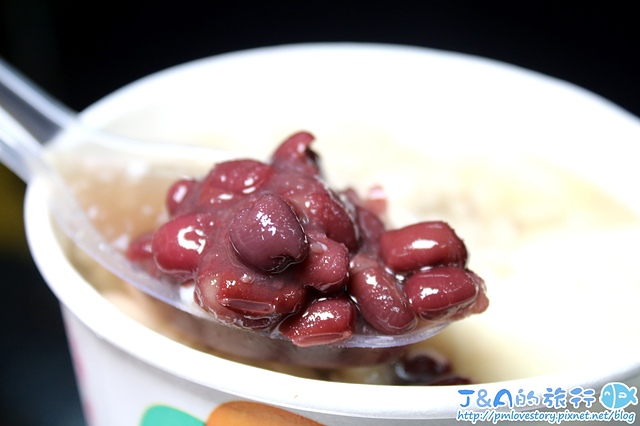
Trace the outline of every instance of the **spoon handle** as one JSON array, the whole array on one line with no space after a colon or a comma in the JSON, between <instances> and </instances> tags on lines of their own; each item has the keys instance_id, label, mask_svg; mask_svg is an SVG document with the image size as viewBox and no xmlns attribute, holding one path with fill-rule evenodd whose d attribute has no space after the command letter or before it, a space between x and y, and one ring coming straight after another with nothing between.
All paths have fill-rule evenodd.
<instances>
[{"instance_id":1,"label":"spoon handle","mask_svg":"<svg viewBox=\"0 0 640 426\"><path fill-rule=\"evenodd\" d=\"M12 171L26 183L29 183L34 176L39 173L49 173L49 166L43 161L42 152L42 145L29 133L16 122L13 117L4 108L0 107L0 160Z\"/></svg>"},{"instance_id":2,"label":"spoon handle","mask_svg":"<svg viewBox=\"0 0 640 426\"><path fill-rule=\"evenodd\" d=\"M180 308L195 315L203 316L192 307L184 306L179 293L175 286L166 285L135 267L119 252L104 240L94 227L61 177L49 164L43 155L44 150L41 144L8 113L0 106L0 160L26 182L39 181L39 185L46 185L46 193L49 199L48 205L54 218L66 235L72 239L79 248L116 275L136 286L146 293L166 303Z\"/></svg>"},{"instance_id":3,"label":"spoon handle","mask_svg":"<svg viewBox=\"0 0 640 426\"><path fill-rule=\"evenodd\" d=\"M153 158L190 161L204 161L216 162L238 158L237 153L209 146L190 145L182 143L159 143L147 140L133 139L85 126L78 118L77 113L49 95L0 57L0 108L9 116L31 135L39 144L45 144L64 133L74 132L75 138L66 137L67 140L75 139L90 143L124 155L136 155L146 160ZM22 140L23 133L12 132L15 140ZM21 178L25 179L24 170L19 173L14 170ZM5 152L2 156L3 160L9 155Z\"/></svg>"},{"instance_id":4,"label":"spoon handle","mask_svg":"<svg viewBox=\"0 0 640 426\"><path fill-rule=\"evenodd\" d=\"M181 302L179 294L172 286L167 286L135 268L113 247L109 245L95 229L62 178L47 160L44 154L44 144L53 139L62 131L69 133L72 129L81 130L84 136L93 136L92 140L97 140L101 137L108 142L115 143L117 139L109 135L82 128L75 118L75 114L46 95L20 76L0 59L0 160L25 182L30 183L37 179L42 185L46 185L49 198L49 207L57 222L68 236L84 251L115 274L139 287L147 293L167 303L180 306Z\"/></svg>"},{"instance_id":5,"label":"spoon handle","mask_svg":"<svg viewBox=\"0 0 640 426\"><path fill-rule=\"evenodd\" d=\"M39 141L43 143L53 138L61 129L66 128L74 119L76 113L47 94L24 75L0 57L0 106L4 109Z\"/></svg>"}]
</instances>

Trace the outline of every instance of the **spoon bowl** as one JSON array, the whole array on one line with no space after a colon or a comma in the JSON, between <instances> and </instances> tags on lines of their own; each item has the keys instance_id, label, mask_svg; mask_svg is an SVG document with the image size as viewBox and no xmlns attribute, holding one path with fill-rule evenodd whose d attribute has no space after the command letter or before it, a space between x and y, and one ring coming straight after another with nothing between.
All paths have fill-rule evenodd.
<instances>
[{"instance_id":1,"label":"spoon bowl","mask_svg":"<svg viewBox=\"0 0 640 426\"><path fill-rule=\"evenodd\" d=\"M166 188L172 179L185 174L192 175L202 174L212 164L237 158L238 154L206 146L151 142L121 137L88 127L79 121L74 113L50 98L8 65L0 61L0 82L3 95L0 113L0 158L28 184L37 179L47 186L49 208L58 225L64 233L79 249L104 268L158 302L154 304L161 314L172 319L177 328L206 345L236 356L318 367L329 367L379 363L397 355L402 347L430 338L447 326L447 322L425 323L408 333L388 336L361 324L357 333L341 342L310 347L298 347L278 334L252 331L218 322L216 318L198 306L194 301L192 288L173 284L151 276L125 257L125 244L135 236L132 229L125 224L119 234L110 236L96 224L96 218L113 207L106 204L99 206L87 202L77 191L99 195L114 188L93 186L92 182L111 182L118 177L141 182L139 194L124 186L118 195L122 198L132 200L139 211L139 196L151 188ZM112 211L111 216L122 216L122 212Z\"/></svg>"}]
</instances>

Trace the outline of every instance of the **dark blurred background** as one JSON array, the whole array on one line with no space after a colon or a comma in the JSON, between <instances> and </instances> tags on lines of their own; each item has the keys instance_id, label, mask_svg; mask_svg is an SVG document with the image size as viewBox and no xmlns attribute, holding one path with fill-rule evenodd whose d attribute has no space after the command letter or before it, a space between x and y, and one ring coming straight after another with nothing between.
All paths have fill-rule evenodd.
<instances>
[{"instance_id":1,"label":"dark blurred background","mask_svg":"<svg viewBox=\"0 0 640 426\"><path fill-rule=\"evenodd\" d=\"M79 111L112 91L143 76L185 61L240 49L296 42L345 41L398 43L462 52L504 61L572 82L613 101L640 117L640 21L633 2L604 2L554 1L392 1L385 2L321 1L206 1L130 0L126 1L0 0L0 55L70 107ZM2 262L0 272L0 425L84 425L57 303L35 269L27 251L21 217L24 185L0 166L0 252Z\"/></svg>"}]
</instances>

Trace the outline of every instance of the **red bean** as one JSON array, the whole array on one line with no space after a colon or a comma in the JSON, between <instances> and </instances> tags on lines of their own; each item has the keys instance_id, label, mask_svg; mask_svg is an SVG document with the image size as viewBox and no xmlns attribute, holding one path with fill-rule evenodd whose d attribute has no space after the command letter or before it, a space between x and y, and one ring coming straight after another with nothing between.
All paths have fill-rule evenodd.
<instances>
[{"instance_id":1,"label":"red bean","mask_svg":"<svg viewBox=\"0 0 640 426\"><path fill-rule=\"evenodd\" d=\"M478 314L484 312L488 308L489 304L489 300L486 293L486 287L483 279L473 272L474 271L467 270L467 273L471 275L473 279L476 283L479 289L477 297L474 303L469 307L468 311L460 313L453 317L453 319L463 318L465 314Z\"/></svg>"},{"instance_id":2,"label":"red bean","mask_svg":"<svg viewBox=\"0 0 640 426\"><path fill-rule=\"evenodd\" d=\"M217 164L203 180L203 186L210 186L222 189L235 194L249 194L254 192L268 181L273 172L270 166L264 163L253 160L235 160Z\"/></svg>"},{"instance_id":3,"label":"red bean","mask_svg":"<svg viewBox=\"0 0 640 426\"><path fill-rule=\"evenodd\" d=\"M350 188L342 192L343 196L353 205L356 227L359 232L359 252L371 255L377 255L379 248L379 239L386 229L385 225L380 216L386 209L386 198L380 193L381 189L374 187L369 191L377 194L375 200L371 199L363 200L354 190Z\"/></svg>"},{"instance_id":4,"label":"red bean","mask_svg":"<svg viewBox=\"0 0 640 426\"><path fill-rule=\"evenodd\" d=\"M231 249L219 246L204 259L206 263L199 270L196 288L196 300L209 310L223 317L226 321L243 324L251 328L275 325L285 317L299 311L303 306L306 299L306 291L303 285L285 276L273 277L239 265L229 264L229 258L225 253Z\"/></svg>"},{"instance_id":5,"label":"red bean","mask_svg":"<svg viewBox=\"0 0 640 426\"><path fill-rule=\"evenodd\" d=\"M153 239L154 233L146 233L133 240L130 244L127 249L126 255L128 259L136 263L136 264L150 275L156 277L160 277L161 273L153 257L152 241Z\"/></svg>"},{"instance_id":6,"label":"red bean","mask_svg":"<svg viewBox=\"0 0 640 426\"><path fill-rule=\"evenodd\" d=\"M197 182L192 179L181 179L173 184L167 192L166 201L167 209L171 217L177 215L180 207L189 194L196 188Z\"/></svg>"},{"instance_id":7,"label":"red bean","mask_svg":"<svg viewBox=\"0 0 640 426\"><path fill-rule=\"evenodd\" d=\"M301 308L306 294L303 286L296 282L284 279L275 280L249 274L238 277L229 274L218 282L219 287L216 296L218 303L230 309L247 315L256 317L295 313Z\"/></svg>"},{"instance_id":8,"label":"red bean","mask_svg":"<svg viewBox=\"0 0 640 426\"><path fill-rule=\"evenodd\" d=\"M400 379L403 384L429 384L432 382L443 378L451 373L451 363L439 353L433 352L421 351L417 353L409 353L404 356L394 364L394 369L396 376Z\"/></svg>"},{"instance_id":9,"label":"red bean","mask_svg":"<svg viewBox=\"0 0 640 426\"><path fill-rule=\"evenodd\" d=\"M309 243L309 251L306 259L298 265L295 266L295 275L298 280L305 285L313 287L321 292L326 293L335 292L343 289L349 277L349 255L348 250L345 245L332 240L322 233L315 231L307 232L307 236Z\"/></svg>"},{"instance_id":10,"label":"red bean","mask_svg":"<svg viewBox=\"0 0 640 426\"><path fill-rule=\"evenodd\" d=\"M294 134L284 141L276 150L273 154L271 160L273 167L281 171L287 170L310 175L319 175L318 156L309 147L315 138L310 132L299 132Z\"/></svg>"},{"instance_id":11,"label":"red bean","mask_svg":"<svg viewBox=\"0 0 640 426\"><path fill-rule=\"evenodd\" d=\"M439 221L419 223L383 233L380 238L380 253L384 262L388 267L397 272L410 272L425 267L443 264L450 265L465 266L467 259L466 246L447 223Z\"/></svg>"},{"instance_id":12,"label":"red bean","mask_svg":"<svg viewBox=\"0 0 640 426\"><path fill-rule=\"evenodd\" d=\"M406 296L399 287L394 277L379 266L367 266L371 261L359 259L363 255L357 255L353 261L354 267L352 267L351 278L348 285L349 292L354 299L363 318L375 329L388 334L400 334L414 329L417 324L417 318L410 306Z\"/></svg>"},{"instance_id":13,"label":"red bean","mask_svg":"<svg viewBox=\"0 0 640 426\"><path fill-rule=\"evenodd\" d=\"M256 315L247 315L241 311L236 311L222 305L217 299L217 293L219 289L219 282L232 278L227 278L225 274L211 274L209 270L201 271L198 277L194 295L195 302L213 315L217 319L221 322L243 328L257 330L272 329L283 317L277 314L254 316Z\"/></svg>"},{"instance_id":14,"label":"red bean","mask_svg":"<svg viewBox=\"0 0 640 426\"><path fill-rule=\"evenodd\" d=\"M215 210L218 215L230 215L242 199L241 197L225 189L210 185L201 185L194 193L191 203L185 201L184 205L191 205L191 209L197 211L210 211Z\"/></svg>"},{"instance_id":15,"label":"red bean","mask_svg":"<svg viewBox=\"0 0 640 426\"><path fill-rule=\"evenodd\" d=\"M147 233L139 236L131 242L127 249L127 257L131 260L135 262L139 262L153 258L152 241L154 233Z\"/></svg>"},{"instance_id":16,"label":"red bean","mask_svg":"<svg viewBox=\"0 0 640 426\"><path fill-rule=\"evenodd\" d=\"M215 225L212 215L205 213L192 213L179 216L161 226L155 233L151 242L151 246L156 264L163 273L178 277L185 277L194 272L198 266L201 255L209 243L208 236Z\"/></svg>"},{"instance_id":17,"label":"red bean","mask_svg":"<svg viewBox=\"0 0 640 426\"><path fill-rule=\"evenodd\" d=\"M356 309L352 301L345 296L330 298L322 298L313 300L306 309L287 319L280 325L279 330L284 336L288 338L295 344L302 347L334 343L351 337L355 328L356 318Z\"/></svg>"},{"instance_id":18,"label":"red bean","mask_svg":"<svg viewBox=\"0 0 640 426\"><path fill-rule=\"evenodd\" d=\"M336 194L323 188L322 190L308 193L303 195L302 200L297 203L305 206L302 208L303 214L311 227L319 227L330 238L345 245L351 250L357 249L358 245L358 234L354 219L349 213L348 208Z\"/></svg>"},{"instance_id":19,"label":"red bean","mask_svg":"<svg viewBox=\"0 0 640 426\"><path fill-rule=\"evenodd\" d=\"M385 226L381 219L374 213L364 208L358 207L357 210L357 223L360 230L360 253L376 254L379 249L379 243L381 235L385 232Z\"/></svg>"},{"instance_id":20,"label":"red bean","mask_svg":"<svg viewBox=\"0 0 640 426\"><path fill-rule=\"evenodd\" d=\"M308 244L304 231L296 215L289 204L278 195L270 194L263 194L255 202L246 207L233 217L229 226L229 237L233 247L240 257L250 265L262 271L273 273L281 272L291 264L301 262L307 256Z\"/></svg>"},{"instance_id":21,"label":"red bean","mask_svg":"<svg viewBox=\"0 0 640 426\"><path fill-rule=\"evenodd\" d=\"M459 267L449 266L441 266L417 272L407 278L404 288L412 307L421 318L431 320L449 318L461 310L470 306L476 299L482 282L476 275Z\"/></svg>"}]
</instances>

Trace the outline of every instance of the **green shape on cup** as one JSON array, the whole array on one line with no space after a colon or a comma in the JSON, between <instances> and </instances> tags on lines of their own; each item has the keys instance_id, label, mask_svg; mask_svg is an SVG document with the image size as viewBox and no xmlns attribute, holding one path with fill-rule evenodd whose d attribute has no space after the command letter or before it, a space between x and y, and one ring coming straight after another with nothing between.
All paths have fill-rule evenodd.
<instances>
[{"instance_id":1,"label":"green shape on cup","mask_svg":"<svg viewBox=\"0 0 640 426\"><path fill-rule=\"evenodd\" d=\"M169 406L159 405L154 405L147 409L142 418L139 426L204 426L204 422L182 411Z\"/></svg>"}]
</instances>

